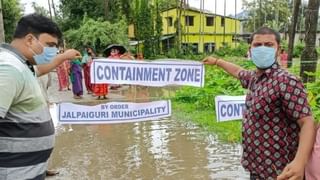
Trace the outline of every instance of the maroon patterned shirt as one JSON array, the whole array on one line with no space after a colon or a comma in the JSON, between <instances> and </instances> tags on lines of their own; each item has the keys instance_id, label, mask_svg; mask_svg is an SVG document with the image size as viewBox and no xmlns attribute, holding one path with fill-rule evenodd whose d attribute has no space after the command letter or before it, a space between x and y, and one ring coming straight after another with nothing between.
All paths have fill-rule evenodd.
<instances>
[{"instance_id":1,"label":"maroon patterned shirt","mask_svg":"<svg viewBox=\"0 0 320 180\"><path fill-rule=\"evenodd\" d=\"M258 77L255 71L248 71L244 70L239 73L239 78L243 87L248 89L246 100L246 110L244 113L243 128L242 132L243 138L243 151L242 163L243 167L251 173L260 177L260 179L275 179L279 173L283 170L286 165L294 159L298 147L300 127L297 122L298 119L311 115L311 111L307 99L307 95L303 85L299 79L280 68L278 64L273 65Z\"/></svg>"}]
</instances>

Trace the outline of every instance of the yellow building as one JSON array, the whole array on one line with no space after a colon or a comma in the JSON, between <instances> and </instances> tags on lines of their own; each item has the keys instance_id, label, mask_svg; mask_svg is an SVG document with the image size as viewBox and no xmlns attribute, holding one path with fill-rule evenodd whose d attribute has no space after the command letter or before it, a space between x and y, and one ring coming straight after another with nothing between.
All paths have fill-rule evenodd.
<instances>
[{"instance_id":1,"label":"yellow building","mask_svg":"<svg viewBox=\"0 0 320 180\"><path fill-rule=\"evenodd\" d=\"M217 15L207 11L201 11L198 9L189 7L187 8L171 8L161 12L162 21L163 25L162 38L161 37L162 43L161 45L163 53L175 47L174 46L177 42L181 42L181 47L183 50L188 49L195 53L209 53L224 46L236 47L236 40L239 39L240 29L241 24L239 19ZM134 26L129 24L128 31L128 35L130 39L135 39L134 32ZM131 41L131 43L134 47L143 42ZM177 28L178 20L180 14L180 34Z\"/></svg>"},{"instance_id":2,"label":"yellow building","mask_svg":"<svg viewBox=\"0 0 320 180\"><path fill-rule=\"evenodd\" d=\"M184 49L188 48L195 52L204 52L209 53L224 46L228 46L235 47L236 43L237 35L240 34L240 20L233 18L214 14L207 11L201 11L198 9L188 7L180 9L176 8L167 9L161 13L163 25L163 31L162 44L163 52L173 47L174 43L178 41L177 40L181 42L181 48ZM181 26L180 34L178 30L177 31L178 18L180 15L180 21Z\"/></svg>"}]
</instances>

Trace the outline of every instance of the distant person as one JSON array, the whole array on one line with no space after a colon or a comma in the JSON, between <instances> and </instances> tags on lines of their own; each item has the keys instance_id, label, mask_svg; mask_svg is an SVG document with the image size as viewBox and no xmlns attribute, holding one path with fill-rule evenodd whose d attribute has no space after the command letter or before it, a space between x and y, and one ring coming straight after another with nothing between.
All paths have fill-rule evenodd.
<instances>
[{"instance_id":1,"label":"distant person","mask_svg":"<svg viewBox=\"0 0 320 180\"><path fill-rule=\"evenodd\" d=\"M137 53L135 59L139 60L143 60L144 58L143 53Z\"/></svg>"},{"instance_id":2,"label":"distant person","mask_svg":"<svg viewBox=\"0 0 320 180\"><path fill-rule=\"evenodd\" d=\"M66 60L58 66L57 66L56 70L58 79L59 87L58 91L69 90L70 90L70 86L69 75L68 73L70 68L70 60ZM62 53L65 51L61 50L60 53Z\"/></svg>"},{"instance_id":3,"label":"distant person","mask_svg":"<svg viewBox=\"0 0 320 180\"><path fill-rule=\"evenodd\" d=\"M72 91L74 96L72 97L75 99L81 99L83 95L83 81L82 83L83 78L82 73L81 60L78 58L71 60L70 77L72 84Z\"/></svg>"},{"instance_id":4,"label":"distant person","mask_svg":"<svg viewBox=\"0 0 320 180\"><path fill-rule=\"evenodd\" d=\"M84 77L85 86L88 94L92 94L93 92L93 86L90 79L90 68L94 57L96 57L96 54L94 50L90 47L86 47L84 53L82 60L83 71Z\"/></svg>"},{"instance_id":5,"label":"distant person","mask_svg":"<svg viewBox=\"0 0 320 180\"><path fill-rule=\"evenodd\" d=\"M69 50L62 54L57 55L58 40L62 38L62 34L56 23L50 19L41 15L35 14L31 14L23 17L19 20L13 37L13 41L9 44L1 44L0 49L0 133L0 179L11 180L17 180L34 179L41 180L45 179L48 158L49 158L54 146L54 128L46 101L42 93L38 82L36 76L40 76L49 72L57 66L67 59L71 59L81 54L75 50ZM37 63L37 72L33 68Z\"/></svg>"},{"instance_id":6,"label":"distant person","mask_svg":"<svg viewBox=\"0 0 320 180\"><path fill-rule=\"evenodd\" d=\"M280 56L280 61L281 65L283 68L287 68L288 59L288 55L286 51L283 49L281 49Z\"/></svg>"}]
</instances>

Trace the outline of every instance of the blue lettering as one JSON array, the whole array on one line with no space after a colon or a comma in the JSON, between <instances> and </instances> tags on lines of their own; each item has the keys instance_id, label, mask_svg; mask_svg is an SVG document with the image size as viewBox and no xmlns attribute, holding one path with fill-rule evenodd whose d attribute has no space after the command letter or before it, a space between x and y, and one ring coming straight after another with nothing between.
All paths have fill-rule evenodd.
<instances>
[{"instance_id":1,"label":"blue lettering","mask_svg":"<svg viewBox=\"0 0 320 180\"><path fill-rule=\"evenodd\" d=\"M119 79L118 72L118 67L112 67L112 80L118 80Z\"/></svg>"},{"instance_id":2,"label":"blue lettering","mask_svg":"<svg viewBox=\"0 0 320 180\"><path fill-rule=\"evenodd\" d=\"M243 115L242 114L245 104L232 104L224 105L225 104L221 105L220 113L222 116L223 117L230 116L228 117L237 116Z\"/></svg>"},{"instance_id":3,"label":"blue lettering","mask_svg":"<svg viewBox=\"0 0 320 180\"><path fill-rule=\"evenodd\" d=\"M124 75L125 67L119 67L119 68L121 72L121 80L125 79L124 78Z\"/></svg>"},{"instance_id":4,"label":"blue lettering","mask_svg":"<svg viewBox=\"0 0 320 180\"><path fill-rule=\"evenodd\" d=\"M239 116L240 114L240 104L234 104L234 114L233 112L234 116Z\"/></svg>"},{"instance_id":5,"label":"blue lettering","mask_svg":"<svg viewBox=\"0 0 320 180\"><path fill-rule=\"evenodd\" d=\"M195 69L195 77L194 81L196 82L200 82L201 78L201 76L200 78L201 73L200 69Z\"/></svg>"},{"instance_id":6,"label":"blue lettering","mask_svg":"<svg viewBox=\"0 0 320 180\"><path fill-rule=\"evenodd\" d=\"M174 81L179 81L179 78L177 78L181 75L180 74L181 69L175 68L176 74L175 79L174 77Z\"/></svg>"},{"instance_id":7,"label":"blue lettering","mask_svg":"<svg viewBox=\"0 0 320 180\"><path fill-rule=\"evenodd\" d=\"M222 117L225 117L226 115L226 111L225 113L226 106L224 104L221 106L221 110L220 113Z\"/></svg>"},{"instance_id":8,"label":"blue lettering","mask_svg":"<svg viewBox=\"0 0 320 180\"><path fill-rule=\"evenodd\" d=\"M180 75L181 77L181 81L186 81L187 77L187 70L186 69L182 69L181 71L181 75Z\"/></svg>"},{"instance_id":9,"label":"blue lettering","mask_svg":"<svg viewBox=\"0 0 320 180\"><path fill-rule=\"evenodd\" d=\"M187 72L187 81L190 82L190 81L193 82L194 80L193 81L194 77L194 70L196 69L188 69Z\"/></svg>"},{"instance_id":10,"label":"blue lettering","mask_svg":"<svg viewBox=\"0 0 320 180\"><path fill-rule=\"evenodd\" d=\"M168 68L166 68L167 76L167 81L171 80L170 79L170 75L172 71L172 69Z\"/></svg>"},{"instance_id":11,"label":"blue lettering","mask_svg":"<svg viewBox=\"0 0 320 180\"><path fill-rule=\"evenodd\" d=\"M112 113L112 118L117 118L118 117L118 113L119 112L115 111L110 112Z\"/></svg>"},{"instance_id":12,"label":"blue lettering","mask_svg":"<svg viewBox=\"0 0 320 180\"><path fill-rule=\"evenodd\" d=\"M137 68L137 81L142 81L143 77L143 68Z\"/></svg>"},{"instance_id":13,"label":"blue lettering","mask_svg":"<svg viewBox=\"0 0 320 180\"><path fill-rule=\"evenodd\" d=\"M103 79L103 74L102 74L99 72L103 70L102 66L98 66L97 69L97 76L99 80Z\"/></svg>"},{"instance_id":14,"label":"blue lettering","mask_svg":"<svg viewBox=\"0 0 320 180\"><path fill-rule=\"evenodd\" d=\"M158 70L160 69L156 68L152 68L153 73L152 76L152 81L158 81L159 77L157 77L158 75Z\"/></svg>"},{"instance_id":15,"label":"blue lettering","mask_svg":"<svg viewBox=\"0 0 320 180\"><path fill-rule=\"evenodd\" d=\"M94 112L89 112L89 116L92 120L94 117Z\"/></svg>"},{"instance_id":16,"label":"blue lettering","mask_svg":"<svg viewBox=\"0 0 320 180\"><path fill-rule=\"evenodd\" d=\"M151 81L151 68L144 68L144 80L147 81Z\"/></svg>"},{"instance_id":17,"label":"blue lettering","mask_svg":"<svg viewBox=\"0 0 320 180\"><path fill-rule=\"evenodd\" d=\"M165 69L161 68L159 68L159 77L158 81L164 81L165 77Z\"/></svg>"},{"instance_id":18,"label":"blue lettering","mask_svg":"<svg viewBox=\"0 0 320 180\"><path fill-rule=\"evenodd\" d=\"M137 111L133 111L132 113L134 117L137 117L138 116Z\"/></svg>"},{"instance_id":19,"label":"blue lettering","mask_svg":"<svg viewBox=\"0 0 320 180\"><path fill-rule=\"evenodd\" d=\"M106 79L109 80L111 75L110 72L110 68L111 67L105 66L104 70L104 74Z\"/></svg>"},{"instance_id":20,"label":"blue lettering","mask_svg":"<svg viewBox=\"0 0 320 180\"><path fill-rule=\"evenodd\" d=\"M227 114L228 116L232 116L233 114L233 107L230 103L227 107Z\"/></svg>"},{"instance_id":21,"label":"blue lettering","mask_svg":"<svg viewBox=\"0 0 320 180\"><path fill-rule=\"evenodd\" d=\"M135 77L136 67L133 67L132 72L132 78L131 76L132 79L130 80L134 81L136 80Z\"/></svg>"},{"instance_id":22,"label":"blue lettering","mask_svg":"<svg viewBox=\"0 0 320 180\"><path fill-rule=\"evenodd\" d=\"M81 112L77 112L76 115L77 118L81 117Z\"/></svg>"},{"instance_id":23,"label":"blue lettering","mask_svg":"<svg viewBox=\"0 0 320 180\"><path fill-rule=\"evenodd\" d=\"M131 74L132 76L131 71L131 70L129 67L126 72L126 76L125 80L132 80L131 77L132 79Z\"/></svg>"}]
</instances>

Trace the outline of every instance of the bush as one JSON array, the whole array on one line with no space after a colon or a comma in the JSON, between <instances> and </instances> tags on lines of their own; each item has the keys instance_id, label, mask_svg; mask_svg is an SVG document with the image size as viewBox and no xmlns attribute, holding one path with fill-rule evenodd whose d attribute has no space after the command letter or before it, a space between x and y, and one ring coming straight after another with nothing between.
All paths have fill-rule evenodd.
<instances>
[{"instance_id":1,"label":"bush","mask_svg":"<svg viewBox=\"0 0 320 180\"><path fill-rule=\"evenodd\" d=\"M300 43L299 43L295 45L294 48L293 53L293 57L296 58L300 57L304 48L304 44Z\"/></svg>"},{"instance_id":2,"label":"bush","mask_svg":"<svg viewBox=\"0 0 320 180\"><path fill-rule=\"evenodd\" d=\"M247 43L241 42L240 43L236 48L232 48L229 46L223 47L213 53L221 57L229 56L246 57L248 49L249 49L249 45Z\"/></svg>"},{"instance_id":3,"label":"bush","mask_svg":"<svg viewBox=\"0 0 320 180\"><path fill-rule=\"evenodd\" d=\"M176 92L175 100L179 102L186 103L190 103L194 105L198 109L204 110L205 109L212 109L214 106L214 97L218 95L228 94L229 95L244 95L244 90L241 86L239 81L231 76L225 72L220 68L211 67L207 66L205 74L205 88L184 87L180 89ZM254 65L249 61L236 61L237 64L241 64L242 67L246 67L250 68Z\"/></svg>"}]
</instances>

